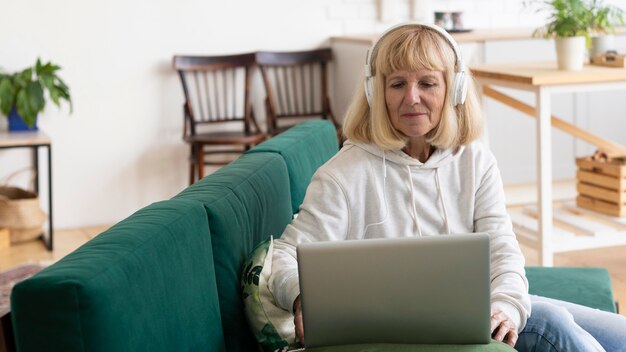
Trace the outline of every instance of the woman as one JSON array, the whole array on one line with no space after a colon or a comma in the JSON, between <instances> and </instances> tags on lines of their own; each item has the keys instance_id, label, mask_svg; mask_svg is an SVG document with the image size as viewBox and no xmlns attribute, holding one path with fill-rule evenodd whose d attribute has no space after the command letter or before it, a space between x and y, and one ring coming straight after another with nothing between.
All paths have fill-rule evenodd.
<instances>
[{"instance_id":1,"label":"woman","mask_svg":"<svg viewBox=\"0 0 626 352\"><path fill-rule=\"evenodd\" d=\"M392 28L384 33L368 54L366 65L365 92L355 95L344 124L344 133L348 140L338 154L318 170L311 182L298 216L275 243L270 288L279 306L294 312L297 336L304 341L300 306L296 254L296 245L303 242L406 236L427 236L458 233L485 232L490 234L491 276L491 328L493 338L524 350L543 349L542 344L564 351L594 351L603 349L592 336L577 325L570 313L551 302L542 301L533 305L533 315L524 268L524 261L506 211L502 183L494 157L479 141L482 123L474 86L469 79L457 45L449 35L440 29L422 24L404 24Z\"/></svg>"}]
</instances>

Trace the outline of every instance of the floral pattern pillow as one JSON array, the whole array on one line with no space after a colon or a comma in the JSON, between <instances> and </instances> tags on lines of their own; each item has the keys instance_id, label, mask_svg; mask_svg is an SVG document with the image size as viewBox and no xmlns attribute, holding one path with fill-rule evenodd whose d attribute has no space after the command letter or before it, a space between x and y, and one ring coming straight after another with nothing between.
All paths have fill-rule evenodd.
<instances>
[{"instance_id":1,"label":"floral pattern pillow","mask_svg":"<svg viewBox=\"0 0 626 352\"><path fill-rule=\"evenodd\" d=\"M244 264L241 280L241 285L245 310L249 324L263 352L279 352L286 351L295 346L295 329L291 313L277 306L268 286L268 280L271 273L272 265L273 238L271 237L258 244L249 256Z\"/></svg>"}]
</instances>

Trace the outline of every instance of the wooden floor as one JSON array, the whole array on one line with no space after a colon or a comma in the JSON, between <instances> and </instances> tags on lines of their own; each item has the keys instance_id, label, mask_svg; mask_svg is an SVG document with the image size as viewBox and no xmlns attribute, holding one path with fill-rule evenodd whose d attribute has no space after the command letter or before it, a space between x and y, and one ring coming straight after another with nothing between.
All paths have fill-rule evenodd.
<instances>
[{"instance_id":1,"label":"wooden floor","mask_svg":"<svg viewBox=\"0 0 626 352\"><path fill-rule=\"evenodd\" d=\"M28 263L40 262L48 264L55 262L76 249L97 235L106 230L110 226L94 226L91 227L75 229L55 230L54 237L54 248L52 252L47 250L42 241L38 240L14 244L10 247L0 249L0 272L21 264Z\"/></svg>"}]
</instances>

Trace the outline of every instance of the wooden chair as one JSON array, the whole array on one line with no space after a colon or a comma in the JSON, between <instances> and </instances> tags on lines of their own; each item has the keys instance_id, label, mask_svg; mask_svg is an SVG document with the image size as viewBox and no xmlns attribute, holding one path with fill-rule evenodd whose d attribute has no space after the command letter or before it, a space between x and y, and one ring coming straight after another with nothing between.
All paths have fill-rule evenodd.
<instances>
[{"instance_id":1,"label":"wooden chair","mask_svg":"<svg viewBox=\"0 0 626 352\"><path fill-rule=\"evenodd\" d=\"M255 53L224 56L173 56L173 66L179 73L185 97L183 139L190 144L190 184L204 177L204 165L225 165L233 159L224 158L224 154L241 153L266 139L267 135L261 131L252 111L250 90L252 69L255 65Z\"/></svg>"},{"instance_id":2,"label":"wooden chair","mask_svg":"<svg viewBox=\"0 0 626 352\"><path fill-rule=\"evenodd\" d=\"M270 135L276 135L303 119L315 118L330 119L336 127L339 140L341 141L341 127L332 113L327 88L328 78L327 67L332 58L331 49L320 49L311 51L289 52L257 52L256 61L260 68L267 95L265 103L267 116L267 130Z\"/></svg>"}]
</instances>

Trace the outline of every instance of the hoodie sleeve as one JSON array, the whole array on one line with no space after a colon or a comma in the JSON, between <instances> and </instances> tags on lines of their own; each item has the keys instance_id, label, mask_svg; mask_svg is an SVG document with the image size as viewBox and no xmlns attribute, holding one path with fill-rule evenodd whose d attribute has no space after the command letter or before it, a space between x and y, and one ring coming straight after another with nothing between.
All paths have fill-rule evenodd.
<instances>
[{"instance_id":1,"label":"hoodie sleeve","mask_svg":"<svg viewBox=\"0 0 626 352\"><path fill-rule=\"evenodd\" d=\"M303 242L341 240L346 238L349 226L348 219L350 219L346 195L343 188L331 174L321 168L313 177L309 186L297 217L288 225L280 238L274 242L274 249L272 263L272 272L269 279L269 287L278 305L284 309L292 311L294 301L300 293L296 255L296 245Z\"/></svg>"},{"instance_id":2,"label":"hoodie sleeve","mask_svg":"<svg viewBox=\"0 0 626 352\"><path fill-rule=\"evenodd\" d=\"M506 209L503 187L499 170L494 157L490 155L489 161L484 170L486 170L482 175L478 174L479 183L475 200L474 227L476 232L487 232L490 236L490 244L491 266L490 274L491 290L491 308L500 310L507 314L516 324L519 332L523 329L531 310L530 299L528 293L528 282L526 278L524 269L525 261L512 228L511 221Z\"/></svg>"}]
</instances>

